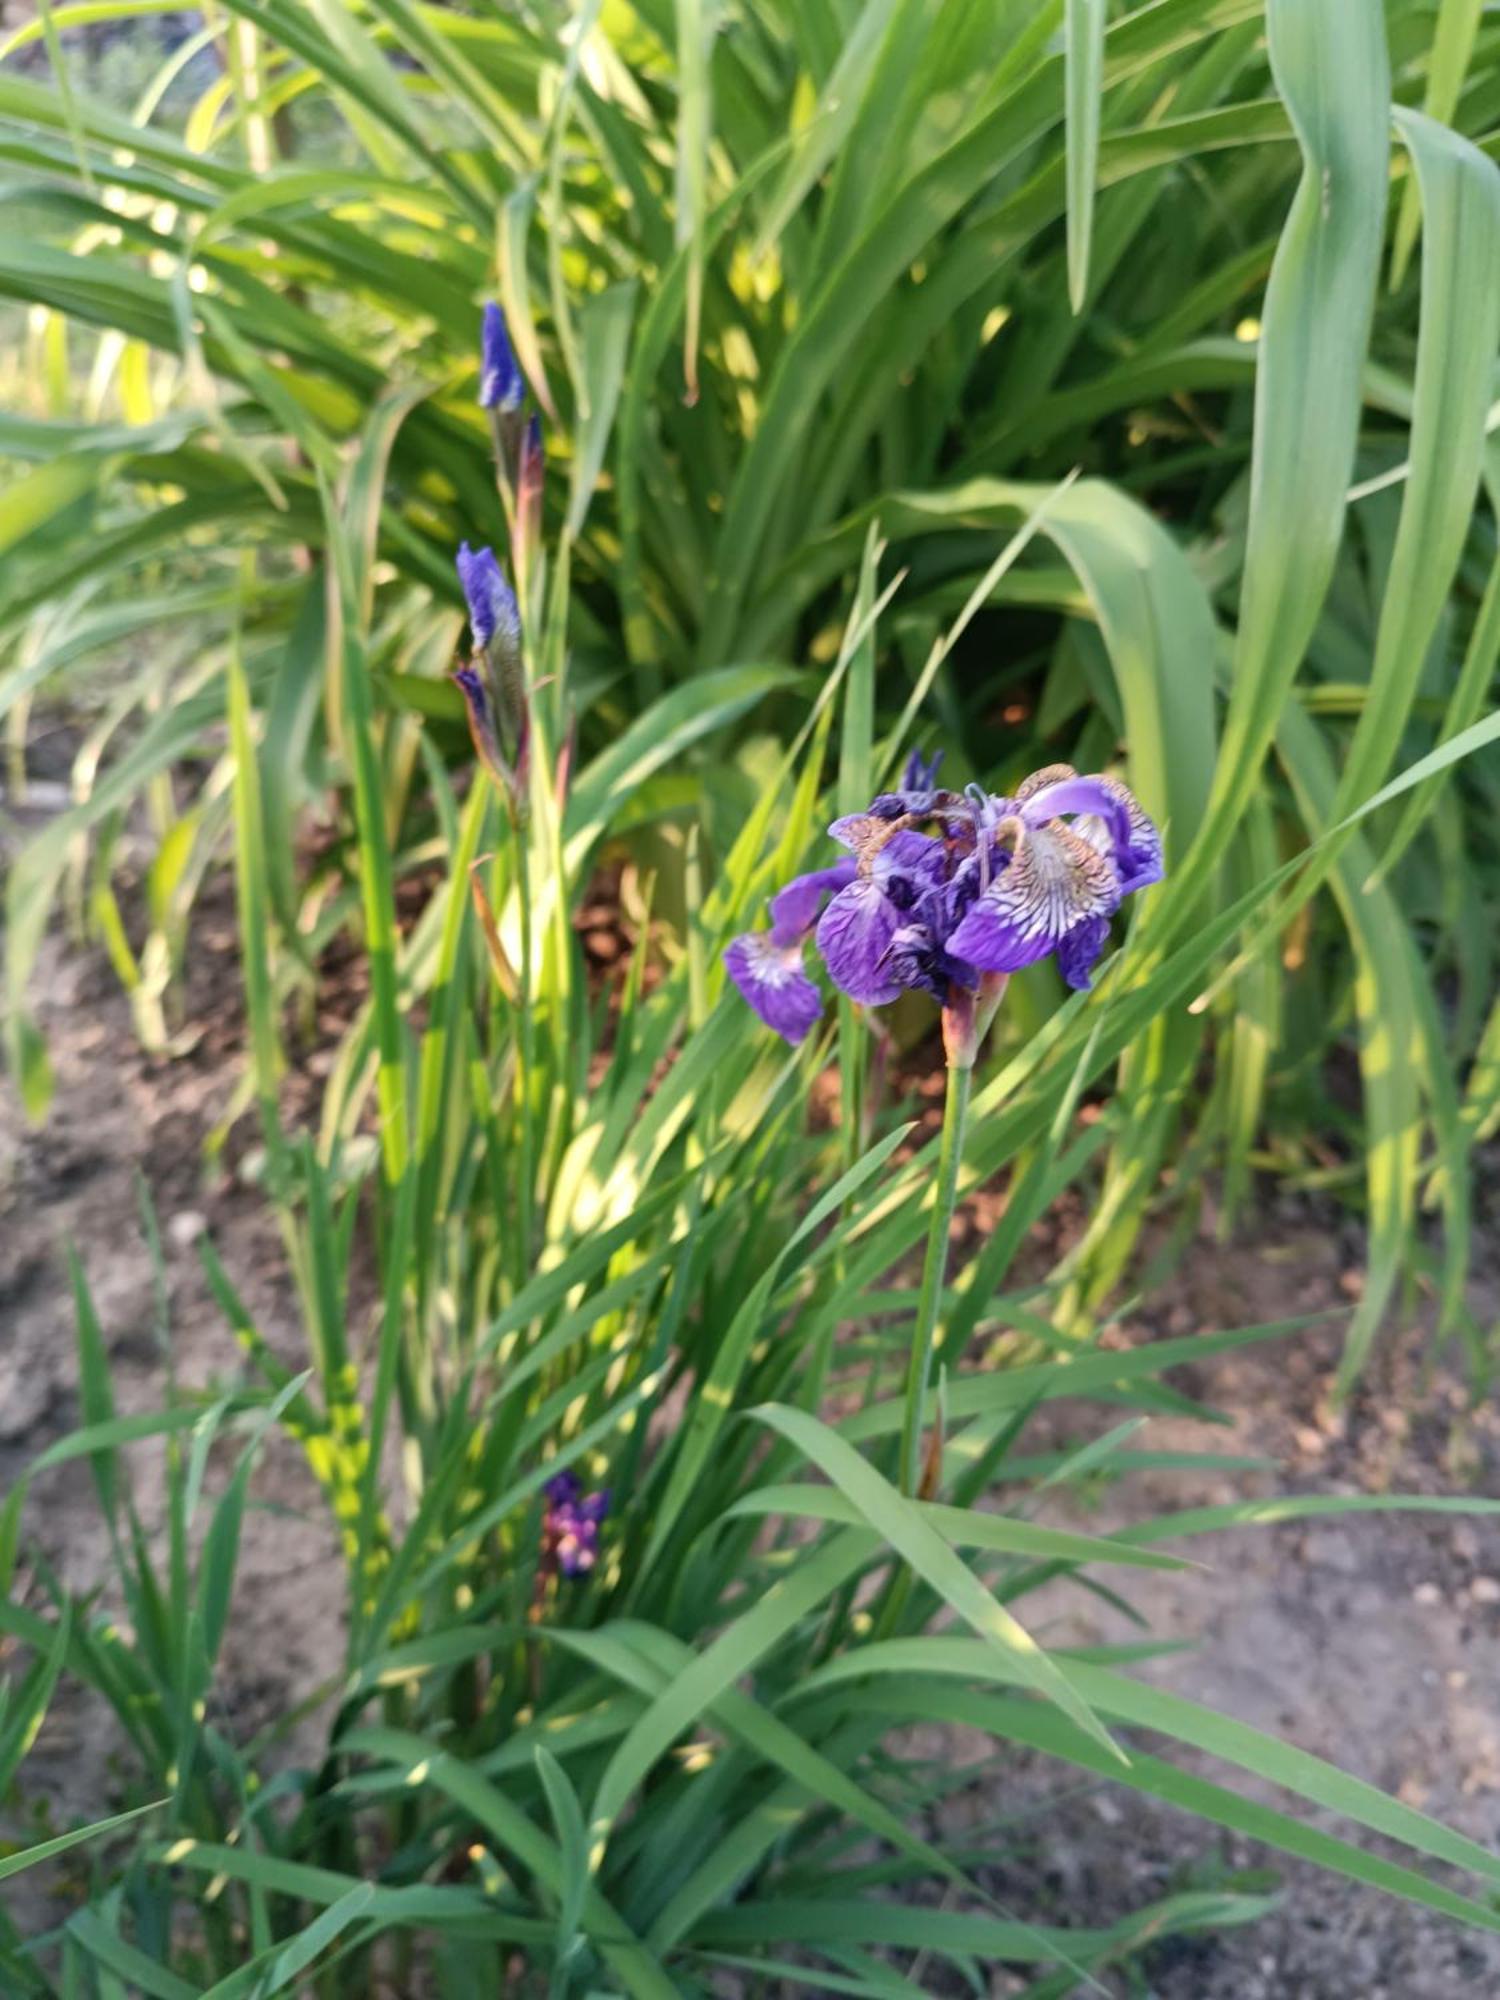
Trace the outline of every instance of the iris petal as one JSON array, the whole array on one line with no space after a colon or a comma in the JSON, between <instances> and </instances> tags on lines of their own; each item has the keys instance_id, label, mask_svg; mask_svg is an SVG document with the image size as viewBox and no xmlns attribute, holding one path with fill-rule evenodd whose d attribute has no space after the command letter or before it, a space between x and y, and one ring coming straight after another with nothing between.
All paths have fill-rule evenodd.
<instances>
[{"instance_id":1,"label":"iris petal","mask_svg":"<svg viewBox=\"0 0 1500 2000\"><path fill-rule=\"evenodd\" d=\"M968 988L977 985L977 976L972 967L954 958L945 950L940 931L923 922L908 922L899 927L894 935L887 962L892 975L905 989L926 991L940 1001L946 1001L953 986Z\"/></svg>"},{"instance_id":2,"label":"iris petal","mask_svg":"<svg viewBox=\"0 0 1500 2000\"><path fill-rule=\"evenodd\" d=\"M901 802L892 795L889 799L876 799L868 812L841 816L829 825L828 832L832 837L862 860L868 861L891 836L893 822L902 816ZM876 810L887 803L891 805L891 811Z\"/></svg>"},{"instance_id":3,"label":"iris petal","mask_svg":"<svg viewBox=\"0 0 1500 2000\"><path fill-rule=\"evenodd\" d=\"M1056 962L1065 982L1075 990L1088 991L1092 989L1092 970L1104 946L1108 934L1109 918L1101 915L1084 919L1061 937L1056 948Z\"/></svg>"},{"instance_id":4,"label":"iris petal","mask_svg":"<svg viewBox=\"0 0 1500 2000\"><path fill-rule=\"evenodd\" d=\"M1064 763L1056 763L1042 768L1026 777L1018 786L1014 796L1017 807L1033 801L1038 795L1066 782L1078 780L1078 774L1072 766ZM1051 813L1040 815L1044 817L1054 816L1057 811L1071 809L1054 807Z\"/></svg>"},{"instance_id":5,"label":"iris petal","mask_svg":"<svg viewBox=\"0 0 1500 2000\"><path fill-rule=\"evenodd\" d=\"M1111 775L1081 777L1066 766L1054 766L1029 778L1016 794L1022 818L1033 827L1064 814L1085 816L1076 829L1112 859L1123 896L1164 878L1161 834L1129 788Z\"/></svg>"},{"instance_id":6,"label":"iris petal","mask_svg":"<svg viewBox=\"0 0 1500 2000\"><path fill-rule=\"evenodd\" d=\"M906 792L930 792L935 789L937 772L943 760L944 752L940 747L932 755L930 759L924 759L920 751L914 750L909 754L902 781L902 789Z\"/></svg>"},{"instance_id":7,"label":"iris petal","mask_svg":"<svg viewBox=\"0 0 1500 2000\"><path fill-rule=\"evenodd\" d=\"M505 781L505 766L488 691L482 675L473 664L456 668L451 677L464 696L472 741L480 760L495 777Z\"/></svg>"},{"instance_id":8,"label":"iris petal","mask_svg":"<svg viewBox=\"0 0 1500 2000\"><path fill-rule=\"evenodd\" d=\"M1066 935L1085 921L1107 919L1120 898L1110 861L1072 829L1055 821L1037 828L1016 820L1016 846L1005 869L970 909L947 940L949 952L984 971L1017 972L1056 949Z\"/></svg>"},{"instance_id":9,"label":"iris petal","mask_svg":"<svg viewBox=\"0 0 1500 2000\"><path fill-rule=\"evenodd\" d=\"M924 888L940 888L943 882L945 871L945 850L943 842L937 838L911 829L902 829L890 837L875 855L871 864L871 878L883 887L899 876L905 876Z\"/></svg>"},{"instance_id":10,"label":"iris petal","mask_svg":"<svg viewBox=\"0 0 1500 2000\"><path fill-rule=\"evenodd\" d=\"M1116 829L1114 859L1123 896L1164 879L1163 843L1160 831L1130 790L1117 779L1107 776L1096 780L1116 801L1125 823L1125 836L1122 841Z\"/></svg>"},{"instance_id":11,"label":"iris petal","mask_svg":"<svg viewBox=\"0 0 1500 2000\"><path fill-rule=\"evenodd\" d=\"M851 858L845 858L826 868L809 872L793 879L770 902L774 941L781 946L798 942L813 928L825 896L844 887L855 879L858 864Z\"/></svg>"},{"instance_id":12,"label":"iris petal","mask_svg":"<svg viewBox=\"0 0 1500 2000\"><path fill-rule=\"evenodd\" d=\"M834 981L849 997L866 1005L883 1005L896 998L903 988L886 960L902 915L877 882L861 878L840 891L829 904L817 927L817 944Z\"/></svg>"},{"instance_id":13,"label":"iris petal","mask_svg":"<svg viewBox=\"0 0 1500 2000\"><path fill-rule=\"evenodd\" d=\"M738 936L725 947L723 957L727 971L745 1000L764 1023L793 1046L805 1038L820 1017L823 1003L817 987L806 973L800 943L778 944L769 932Z\"/></svg>"}]
</instances>

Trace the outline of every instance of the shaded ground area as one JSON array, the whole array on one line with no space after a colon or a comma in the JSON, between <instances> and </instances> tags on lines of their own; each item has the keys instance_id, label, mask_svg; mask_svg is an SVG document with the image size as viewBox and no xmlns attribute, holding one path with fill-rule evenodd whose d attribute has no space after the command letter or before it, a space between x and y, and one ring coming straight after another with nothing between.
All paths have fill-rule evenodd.
<instances>
[{"instance_id":1,"label":"shaded ground area","mask_svg":"<svg viewBox=\"0 0 1500 2000\"><path fill-rule=\"evenodd\" d=\"M229 918L210 916L196 931L192 1016L203 1030L189 1053L168 1064L141 1056L110 974L93 961L49 950L43 1011L60 1082L53 1118L40 1132L24 1129L12 1101L0 1097L0 1485L79 1421L63 1245L73 1241L87 1266L124 1410L159 1405L166 1367L153 1274L139 1220L137 1173L149 1184L161 1218L173 1362L184 1382L237 1381L244 1363L204 1284L195 1244L206 1227L271 1344L296 1366L295 1313L274 1228L234 1172L205 1177L202 1139L224 1112L237 1080L238 1023L226 1011L235 942ZM1500 1840L1500 1526L1487 1522L1395 1515L1251 1528L1183 1546L1210 1567L1181 1576L1132 1575L1130 1597L1159 1636L1197 1639L1197 1647L1140 1670L1177 1690L1330 1758L1491 1845ZM1286 1888L1278 1913L1254 1929L1162 1949L1147 1965L1148 1992L1170 2000L1445 2000L1500 1991L1500 1941L1324 1876L1129 1794L945 1730L924 1746L941 1758L975 1762L976 1783L935 1820L951 1836L988 1827L994 1893L1034 1917L1101 1924L1173 1888L1234 1886L1269 1865ZM1168 1509L1270 1492L1500 1492L1500 1420L1441 1371L1426 1381L1427 1346L1417 1328L1387 1340L1350 1411L1335 1418L1327 1394L1338 1341L1333 1329L1219 1359L1181 1387L1234 1417L1229 1429L1158 1419L1137 1445L1264 1453L1279 1470L1259 1475L1136 1473L1073 1509L1078 1522L1098 1532ZM340 1564L300 1457L278 1446L260 1470L219 1685L220 1719L242 1741L277 1725L340 1667ZM1229 1249L1196 1245L1179 1274L1125 1330L1132 1339L1268 1320L1348 1303L1360 1247L1347 1226L1292 1200L1268 1207L1249 1239ZM49 1715L27 1770L28 1810L54 1828L107 1811L117 1796L117 1742L72 1693ZM86 1588L106 1573L108 1549L86 1466L73 1464L39 1482L26 1522L69 1586ZM1120 1615L1063 1585L1027 1604L1040 1637L1056 1644L1133 1636ZM161 1514L157 1452L132 1454L147 1523ZM1100 1418L1059 1407L1054 1436L1094 1434ZM1481 1207L1480 1227L1493 1262L1496 1218ZM23 1564L18 1586L40 1602ZM997 1973L996 1995L1019 1989Z\"/></svg>"}]
</instances>

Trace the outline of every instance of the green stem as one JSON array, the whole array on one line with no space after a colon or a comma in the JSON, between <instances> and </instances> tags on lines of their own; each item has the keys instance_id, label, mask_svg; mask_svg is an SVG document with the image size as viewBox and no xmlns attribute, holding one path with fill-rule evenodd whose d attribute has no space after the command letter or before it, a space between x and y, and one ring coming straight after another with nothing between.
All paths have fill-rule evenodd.
<instances>
[{"instance_id":1,"label":"green stem","mask_svg":"<svg viewBox=\"0 0 1500 2000\"><path fill-rule=\"evenodd\" d=\"M523 1286L531 1274L533 1250L533 1210L535 1163L533 1124L534 1085L533 958L534 949L529 850L521 823L513 816L512 823L515 846L520 912L520 942L517 1089L520 1158L517 1214L520 1254L517 1263L517 1286Z\"/></svg>"},{"instance_id":2,"label":"green stem","mask_svg":"<svg viewBox=\"0 0 1500 2000\"><path fill-rule=\"evenodd\" d=\"M838 1001L838 1044L841 1084L840 1166L844 1174L855 1166L867 1144L866 1083L868 1029L859 1008L841 994ZM831 1365L836 1333L835 1320L824 1314L821 1331L811 1357L804 1396L805 1405L815 1416L820 1414ZM846 1250L841 1246L819 1288L817 1302L819 1306L842 1287L846 1270ZM847 1220L850 1205L846 1202L841 1210L840 1222ZM846 1587L851 1594L856 1586L852 1583ZM843 1593L835 1593L835 1604Z\"/></svg>"},{"instance_id":3,"label":"green stem","mask_svg":"<svg viewBox=\"0 0 1500 2000\"><path fill-rule=\"evenodd\" d=\"M950 1228L955 1205L970 1093L971 1067L949 1065L939 1156L937 1188L928 1233L908 1371L897 1483L903 1495L914 1495L920 1474L922 1425L936 1329L946 1271Z\"/></svg>"}]
</instances>

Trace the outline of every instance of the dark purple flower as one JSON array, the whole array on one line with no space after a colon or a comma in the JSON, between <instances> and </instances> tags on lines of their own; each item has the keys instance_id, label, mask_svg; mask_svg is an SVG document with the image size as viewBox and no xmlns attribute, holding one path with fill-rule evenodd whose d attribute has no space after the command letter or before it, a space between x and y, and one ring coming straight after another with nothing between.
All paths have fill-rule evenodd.
<instances>
[{"instance_id":1,"label":"dark purple flower","mask_svg":"<svg viewBox=\"0 0 1500 2000\"><path fill-rule=\"evenodd\" d=\"M597 1528L591 1523L579 1522L576 1527L570 1527L558 1536L558 1567L563 1576L573 1579L591 1572L597 1561Z\"/></svg>"},{"instance_id":2,"label":"dark purple flower","mask_svg":"<svg viewBox=\"0 0 1500 2000\"><path fill-rule=\"evenodd\" d=\"M995 801L982 839L991 844L975 858L989 862L987 886L968 873L964 888L976 890L949 936L949 950L984 971L1012 973L1054 952L1067 983L1086 991L1112 915L1126 895L1162 879L1162 848L1158 831L1125 785L1110 777L1083 777L1061 764L1034 774L1019 787L1014 799Z\"/></svg>"},{"instance_id":3,"label":"dark purple flower","mask_svg":"<svg viewBox=\"0 0 1500 2000\"><path fill-rule=\"evenodd\" d=\"M510 339L504 314L499 305L489 300L483 308L481 327L481 367L479 401L481 408L511 412L519 409L525 395L525 382Z\"/></svg>"},{"instance_id":4,"label":"dark purple flower","mask_svg":"<svg viewBox=\"0 0 1500 2000\"><path fill-rule=\"evenodd\" d=\"M724 953L727 970L760 1018L792 1044L807 1035L822 1011L818 990L805 968L803 944L811 931L834 984L861 1004L883 1005L907 990L926 990L947 1007L968 996L968 1014L988 1020L1008 974L1052 953L1069 984L1086 989L1115 910L1126 895L1162 878L1162 850L1159 832L1125 786L1112 777L1082 777L1064 765L1028 777L1013 798L995 798L974 787L964 796L934 788L938 758L911 757L906 767L902 792L878 795L866 812L840 817L828 830L851 854L844 862L794 878L771 903L772 930L735 938Z\"/></svg>"},{"instance_id":5,"label":"dark purple flower","mask_svg":"<svg viewBox=\"0 0 1500 2000\"><path fill-rule=\"evenodd\" d=\"M902 825L900 821L873 814L849 816L833 823L829 833L854 849L858 870L856 878L833 898L818 925L817 944L835 984L856 1001L875 1006L894 1000L911 981L902 974L915 963L911 953L925 933L936 943L942 927L943 892L947 863L944 841ZM905 935L905 948L898 958L894 948L898 932Z\"/></svg>"}]
</instances>

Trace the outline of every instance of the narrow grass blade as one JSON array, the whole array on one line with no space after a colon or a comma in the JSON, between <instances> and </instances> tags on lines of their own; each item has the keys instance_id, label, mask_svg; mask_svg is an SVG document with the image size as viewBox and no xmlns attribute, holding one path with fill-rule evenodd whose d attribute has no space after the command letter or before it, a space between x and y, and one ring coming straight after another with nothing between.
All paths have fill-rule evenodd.
<instances>
[{"instance_id":1,"label":"narrow grass blade","mask_svg":"<svg viewBox=\"0 0 1500 2000\"><path fill-rule=\"evenodd\" d=\"M170 1801L162 1799L70 1831L0 1857L0 1880L5 1880L33 1866L49 1860L87 1842L104 1837L138 1820L146 1814L159 1810Z\"/></svg>"},{"instance_id":2,"label":"narrow grass blade","mask_svg":"<svg viewBox=\"0 0 1500 2000\"><path fill-rule=\"evenodd\" d=\"M1067 243L1069 298L1074 314L1082 312L1087 295L1100 125L1106 0L1067 0L1065 21L1066 162L1067 170Z\"/></svg>"},{"instance_id":3,"label":"narrow grass blade","mask_svg":"<svg viewBox=\"0 0 1500 2000\"><path fill-rule=\"evenodd\" d=\"M861 1516L959 1616L999 1653L1026 1684L1055 1703L1107 1750L1121 1755L1062 1669L1055 1665L1013 1616L998 1603L954 1552L926 1512L900 1493L840 1436L809 1414L772 1404L757 1413L760 1419L781 1433L825 1473L855 1506Z\"/></svg>"}]
</instances>

